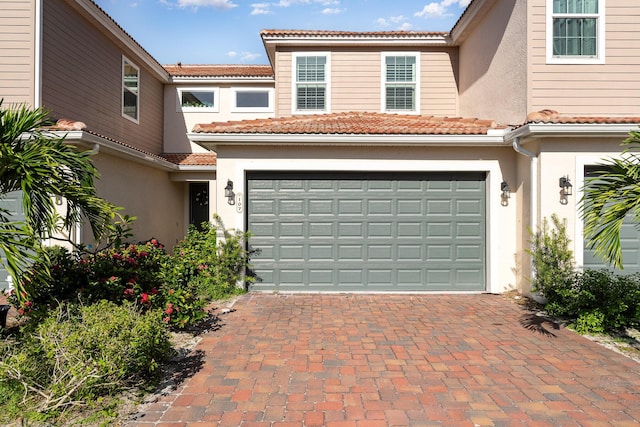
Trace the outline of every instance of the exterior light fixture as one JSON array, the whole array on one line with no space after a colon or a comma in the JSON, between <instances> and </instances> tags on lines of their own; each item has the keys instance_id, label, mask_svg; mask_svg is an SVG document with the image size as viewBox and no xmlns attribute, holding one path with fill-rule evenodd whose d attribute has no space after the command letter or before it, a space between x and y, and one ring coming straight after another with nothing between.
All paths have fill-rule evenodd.
<instances>
[{"instance_id":1,"label":"exterior light fixture","mask_svg":"<svg viewBox=\"0 0 640 427\"><path fill-rule=\"evenodd\" d=\"M568 198L566 197L572 195L572 187L573 187L568 176L564 176L559 178L559 187L561 188L560 193L560 203L566 205L568 202Z\"/></svg>"},{"instance_id":2,"label":"exterior light fixture","mask_svg":"<svg viewBox=\"0 0 640 427\"><path fill-rule=\"evenodd\" d=\"M224 188L225 194L225 196L228 200L228 204L232 206L235 202L234 201L235 194L233 190L233 183L230 179L229 181L228 179L226 187Z\"/></svg>"},{"instance_id":3,"label":"exterior light fixture","mask_svg":"<svg viewBox=\"0 0 640 427\"><path fill-rule=\"evenodd\" d=\"M502 183L501 181L501 205L503 206L507 206L508 204L508 200L510 197L511 190L507 182L503 181Z\"/></svg>"},{"instance_id":4,"label":"exterior light fixture","mask_svg":"<svg viewBox=\"0 0 640 427\"><path fill-rule=\"evenodd\" d=\"M63 204L63 200L61 195L55 195L55 204L59 206L61 206Z\"/></svg>"}]
</instances>

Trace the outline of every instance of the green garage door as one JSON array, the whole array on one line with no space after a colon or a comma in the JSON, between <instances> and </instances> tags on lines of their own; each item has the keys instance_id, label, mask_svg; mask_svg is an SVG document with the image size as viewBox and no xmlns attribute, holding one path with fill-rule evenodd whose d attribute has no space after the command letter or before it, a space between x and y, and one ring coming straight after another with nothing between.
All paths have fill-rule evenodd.
<instances>
[{"instance_id":1,"label":"green garage door","mask_svg":"<svg viewBox=\"0 0 640 427\"><path fill-rule=\"evenodd\" d=\"M252 290L331 291L480 291L485 289L485 173L289 173L261 172L248 174L247 224L251 234L250 247L259 251L252 262L259 278Z\"/></svg>"},{"instance_id":2,"label":"green garage door","mask_svg":"<svg viewBox=\"0 0 640 427\"><path fill-rule=\"evenodd\" d=\"M623 265L624 269L620 271L606 265L602 259L595 256L594 251L588 248L587 241L584 242L583 263L585 268L591 268L595 269L604 268L608 268L623 274L640 273L640 231L631 214L629 214L625 219L621 228L621 245L623 257ZM597 170L601 170L603 166L587 166L585 169L585 177L594 176Z\"/></svg>"},{"instance_id":3,"label":"green garage door","mask_svg":"<svg viewBox=\"0 0 640 427\"><path fill-rule=\"evenodd\" d=\"M24 218L22 203L22 197L21 199L22 192L19 191L15 192L9 193L0 199L0 208L7 209L11 214L10 220L22 221ZM4 252L0 249L0 256L2 259L2 263L0 263L0 289L8 289L8 274L4 266L5 256Z\"/></svg>"}]
</instances>

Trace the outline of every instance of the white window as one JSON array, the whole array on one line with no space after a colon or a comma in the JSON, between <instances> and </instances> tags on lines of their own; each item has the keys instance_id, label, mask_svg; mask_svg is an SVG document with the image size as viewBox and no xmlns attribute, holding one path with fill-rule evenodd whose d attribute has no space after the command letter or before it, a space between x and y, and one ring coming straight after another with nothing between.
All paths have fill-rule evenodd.
<instances>
[{"instance_id":1,"label":"white window","mask_svg":"<svg viewBox=\"0 0 640 427\"><path fill-rule=\"evenodd\" d=\"M178 88L178 99L177 112L218 112L219 108L219 92L218 88L204 88Z\"/></svg>"},{"instance_id":2,"label":"white window","mask_svg":"<svg viewBox=\"0 0 640 427\"><path fill-rule=\"evenodd\" d=\"M126 118L135 122L138 123L139 119L139 96L140 72L138 67L125 57L123 57L122 66L122 115Z\"/></svg>"},{"instance_id":3,"label":"white window","mask_svg":"<svg viewBox=\"0 0 640 427\"><path fill-rule=\"evenodd\" d=\"M383 67L382 74L383 78L382 91L382 111L389 112L396 112L419 113L419 103L418 99L419 89L419 53L403 53L383 53L382 58L382 63Z\"/></svg>"},{"instance_id":4,"label":"white window","mask_svg":"<svg viewBox=\"0 0 640 427\"><path fill-rule=\"evenodd\" d=\"M604 15L605 7L605 0L547 0L547 63L604 63L605 31L604 33L605 21Z\"/></svg>"},{"instance_id":5,"label":"white window","mask_svg":"<svg viewBox=\"0 0 640 427\"><path fill-rule=\"evenodd\" d=\"M329 92L329 55L326 53L315 53L295 54L293 58L293 82L294 86L293 93L293 109L295 113L311 113L326 112L330 111Z\"/></svg>"},{"instance_id":6,"label":"white window","mask_svg":"<svg viewBox=\"0 0 640 427\"><path fill-rule=\"evenodd\" d=\"M267 88L243 88L234 90L234 97L233 112L273 112L273 100L274 96L273 89Z\"/></svg>"}]
</instances>

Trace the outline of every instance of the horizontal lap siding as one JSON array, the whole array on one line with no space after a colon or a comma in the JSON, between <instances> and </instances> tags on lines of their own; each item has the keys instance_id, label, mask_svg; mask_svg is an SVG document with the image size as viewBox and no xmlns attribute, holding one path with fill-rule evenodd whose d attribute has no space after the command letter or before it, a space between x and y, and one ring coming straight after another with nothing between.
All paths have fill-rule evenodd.
<instances>
[{"instance_id":1,"label":"horizontal lap siding","mask_svg":"<svg viewBox=\"0 0 640 427\"><path fill-rule=\"evenodd\" d=\"M135 55L120 47L62 0L48 0L44 2L43 43L43 105L53 112L54 118L65 118L81 121L87 124L88 129L152 153L162 153L163 86ZM122 58L123 54L140 68L139 125L121 116Z\"/></svg>"},{"instance_id":2,"label":"horizontal lap siding","mask_svg":"<svg viewBox=\"0 0 640 427\"><path fill-rule=\"evenodd\" d=\"M396 50L384 50L362 47L353 47L333 50L330 61L331 113L354 111L381 112L382 77L382 52L395 52ZM456 57L455 51L451 49L438 50L433 49L421 51L421 88L420 101L422 114L443 115L457 115L457 87L454 73ZM291 116L292 106L292 51L277 51L276 58L276 87L277 101L276 116Z\"/></svg>"},{"instance_id":3,"label":"horizontal lap siding","mask_svg":"<svg viewBox=\"0 0 640 427\"><path fill-rule=\"evenodd\" d=\"M638 6L629 6L628 0L607 0L606 5L606 45L605 64L588 64L584 65L566 64L546 64L546 53L545 0L536 0L531 7L531 47L530 51L531 63L530 71L531 81L531 112L548 107L566 115L640 115L640 35L637 28L640 11Z\"/></svg>"},{"instance_id":4,"label":"horizontal lap siding","mask_svg":"<svg viewBox=\"0 0 640 427\"><path fill-rule=\"evenodd\" d=\"M4 107L11 103L33 103L35 90L34 84L35 48L34 44L35 36L35 13L33 1L28 0L1 0L0 5L0 98L4 98Z\"/></svg>"},{"instance_id":5,"label":"horizontal lap siding","mask_svg":"<svg viewBox=\"0 0 640 427\"><path fill-rule=\"evenodd\" d=\"M423 52L421 56L421 114L430 115L443 115L454 116L458 114L457 97L458 95L454 72L457 59L457 53L453 50L447 51L431 51Z\"/></svg>"}]
</instances>

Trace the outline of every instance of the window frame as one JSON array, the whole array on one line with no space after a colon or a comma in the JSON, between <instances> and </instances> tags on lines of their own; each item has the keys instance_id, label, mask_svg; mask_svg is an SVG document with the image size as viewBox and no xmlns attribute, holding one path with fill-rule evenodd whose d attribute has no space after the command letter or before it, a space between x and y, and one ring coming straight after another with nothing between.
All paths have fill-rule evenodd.
<instances>
[{"instance_id":1,"label":"window frame","mask_svg":"<svg viewBox=\"0 0 640 427\"><path fill-rule=\"evenodd\" d=\"M209 113L213 112L215 113L219 112L220 98L220 88L213 86L190 86L188 87L177 87L177 97L176 112L188 113L195 112ZM182 106L182 98L183 92L213 92L213 106L209 107Z\"/></svg>"},{"instance_id":2,"label":"window frame","mask_svg":"<svg viewBox=\"0 0 640 427\"><path fill-rule=\"evenodd\" d=\"M325 114L331 112L331 57L330 52L322 51L311 51L309 52L296 52L292 53L292 71L291 80L292 84L291 105L292 114L298 115L311 114ZM325 86L325 105L324 109L298 109L297 100L297 90L299 82L297 80L297 60L301 57L326 57L325 65L324 82L319 82Z\"/></svg>"},{"instance_id":3,"label":"window frame","mask_svg":"<svg viewBox=\"0 0 640 427\"><path fill-rule=\"evenodd\" d=\"M398 51L394 52L381 52L381 80L380 103L381 112L385 113L406 114L414 114L419 115L421 110L421 92L420 88L421 74L421 52L417 51ZM413 84L414 88L414 110L394 109L387 109L387 105L386 92L387 84L393 82L387 82L386 65L386 61L388 57L415 57L415 82L406 84Z\"/></svg>"},{"instance_id":4,"label":"window frame","mask_svg":"<svg viewBox=\"0 0 640 427\"><path fill-rule=\"evenodd\" d=\"M124 55L122 56L121 73L121 116L139 125L140 119L140 107L141 85L141 76L140 67L138 66ZM137 71L137 89L135 93L125 85L125 68L128 64ZM133 117L125 112L125 91L136 94L136 117Z\"/></svg>"},{"instance_id":5,"label":"window frame","mask_svg":"<svg viewBox=\"0 0 640 427\"><path fill-rule=\"evenodd\" d=\"M245 113L243 112L262 113L260 112L270 113L274 112L275 91L274 88L260 87L244 87L240 88L232 88L232 107L231 111L235 113ZM240 92L267 92L268 96L268 107L237 107L237 94Z\"/></svg>"},{"instance_id":6,"label":"window frame","mask_svg":"<svg viewBox=\"0 0 640 427\"><path fill-rule=\"evenodd\" d=\"M570 13L572 14L555 14L553 11L554 0L546 0L546 60L547 64L605 64L606 19L605 15L606 5L606 0L598 0L598 12L594 14ZM587 18L596 19L596 56L576 55L571 55L557 56L553 54L554 20L561 18Z\"/></svg>"}]
</instances>

